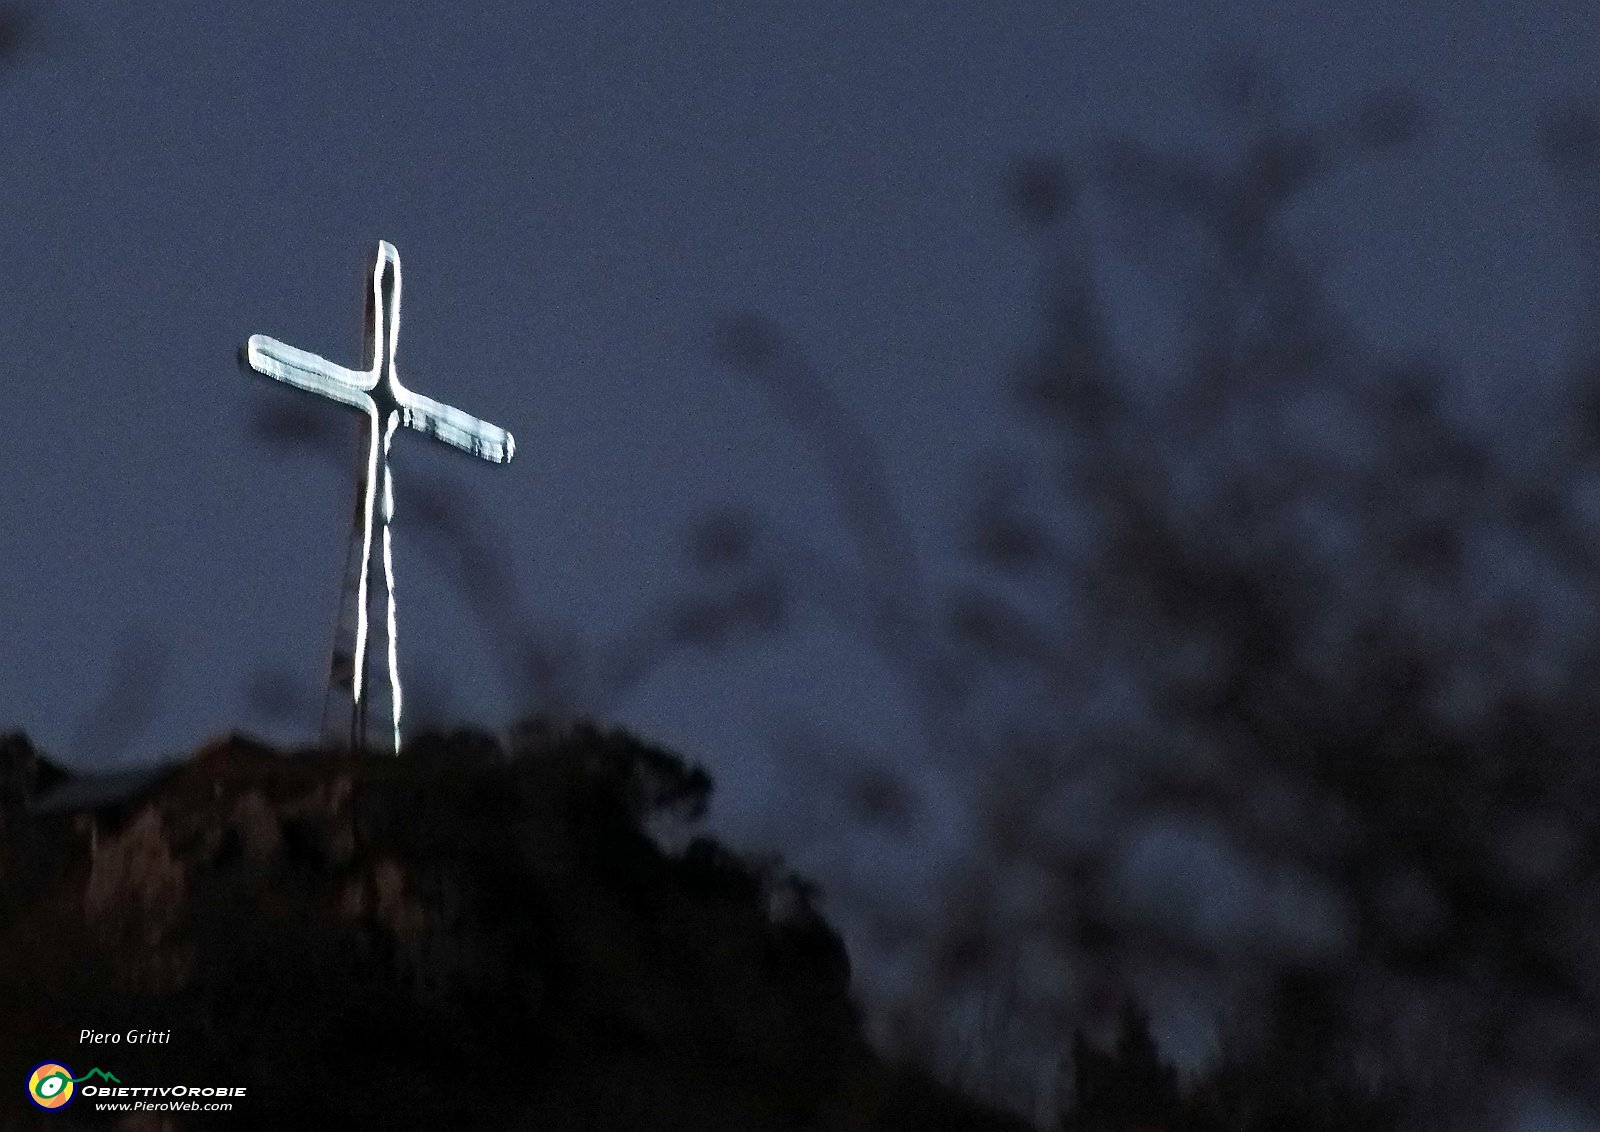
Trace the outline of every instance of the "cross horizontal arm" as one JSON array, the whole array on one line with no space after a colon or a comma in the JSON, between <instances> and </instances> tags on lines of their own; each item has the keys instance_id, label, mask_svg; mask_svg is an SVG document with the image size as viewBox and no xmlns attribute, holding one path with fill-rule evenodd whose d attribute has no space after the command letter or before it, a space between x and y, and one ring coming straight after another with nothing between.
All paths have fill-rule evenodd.
<instances>
[{"instance_id":1,"label":"cross horizontal arm","mask_svg":"<svg viewBox=\"0 0 1600 1132\"><path fill-rule=\"evenodd\" d=\"M365 372L349 370L310 353L290 346L275 339L257 334L248 339L244 357L251 368L264 375L304 390L365 410L371 408L373 402L367 392L377 384L375 375Z\"/></svg>"},{"instance_id":2,"label":"cross horizontal arm","mask_svg":"<svg viewBox=\"0 0 1600 1132\"><path fill-rule=\"evenodd\" d=\"M514 439L508 431L408 389L402 409L404 424L480 458L502 464L510 461L514 452Z\"/></svg>"}]
</instances>

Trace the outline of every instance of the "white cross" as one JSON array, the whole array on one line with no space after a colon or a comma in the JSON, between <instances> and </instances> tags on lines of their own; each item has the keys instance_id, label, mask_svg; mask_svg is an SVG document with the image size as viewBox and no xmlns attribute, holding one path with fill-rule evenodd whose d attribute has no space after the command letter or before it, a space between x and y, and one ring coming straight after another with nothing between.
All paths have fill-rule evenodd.
<instances>
[{"instance_id":1,"label":"white cross","mask_svg":"<svg viewBox=\"0 0 1600 1132\"><path fill-rule=\"evenodd\" d=\"M370 420L361 526L361 555L352 696L359 709L362 699L367 634L367 583L375 510L382 519L385 578L388 596L388 640L394 749L398 753L400 742L400 689L395 631L395 600L390 526L394 515L393 479L389 461L390 446L397 427L403 424L483 459L502 464L513 458L514 442L510 432L408 389L400 382L395 362L399 324L401 277L399 254L393 245L380 241L372 274L370 359L367 369L356 372L263 335L252 335L243 351L246 363L258 373L361 410ZM381 510L376 492L380 439L383 458Z\"/></svg>"}]
</instances>

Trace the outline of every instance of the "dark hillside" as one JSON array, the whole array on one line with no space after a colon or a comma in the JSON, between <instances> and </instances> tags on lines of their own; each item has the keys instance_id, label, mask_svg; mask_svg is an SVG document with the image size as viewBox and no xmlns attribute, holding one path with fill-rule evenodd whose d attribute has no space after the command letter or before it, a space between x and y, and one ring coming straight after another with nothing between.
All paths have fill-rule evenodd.
<instances>
[{"instance_id":1,"label":"dark hillside","mask_svg":"<svg viewBox=\"0 0 1600 1132\"><path fill-rule=\"evenodd\" d=\"M880 1061L862 1041L844 947L800 879L748 863L707 837L666 852L647 831L651 822L693 823L712 787L705 773L621 733L524 727L509 746L475 733L418 738L400 759L278 752L237 737L212 744L169 772L101 784L64 775L17 735L0 742L0 1065L19 1083L40 1060L56 1057L80 1074L97 1064L128 1084L243 1084L247 1094L226 1117L164 1116L124 1127L308 1128L617 1130L1022 1128ZM5 1127L107 1126L81 1095L62 1113L31 1112L21 1085L0 1108ZM169 1030L169 1045L80 1045L81 1031Z\"/></svg>"}]
</instances>

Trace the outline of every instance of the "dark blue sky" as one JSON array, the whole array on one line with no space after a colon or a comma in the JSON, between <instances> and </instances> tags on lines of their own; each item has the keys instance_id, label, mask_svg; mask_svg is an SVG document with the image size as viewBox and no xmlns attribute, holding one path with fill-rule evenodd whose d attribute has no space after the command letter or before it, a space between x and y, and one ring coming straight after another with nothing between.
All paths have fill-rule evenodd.
<instances>
[{"instance_id":1,"label":"dark blue sky","mask_svg":"<svg viewBox=\"0 0 1600 1132\"><path fill-rule=\"evenodd\" d=\"M317 461L277 457L248 438L249 407L280 394L234 368L236 344L258 330L356 365L365 261L380 236L400 246L408 273L401 361L412 384L514 429L521 454L509 469L478 467L405 436L398 470L448 476L504 515L520 582L549 616L604 633L670 582L679 525L701 506L733 495L769 506L803 528L827 516L802 447L706 349L713 314L750 305L781 319L877 436L932 556L951 541L945 515L975 443L1004 427L999 384L1031 326L1031 252L1001 206L1000 173L1019 152L1074 152L1109 131L1193 144L1215 133L1195 88L1218 53L1253 48L1282 66L1308 118L1359 92L1410 82L1434 105L1439 127L1423 149L1345 177L1306 206L1307 229L1327 249L1348 309L1387 344L1444 347L1479 377L1558 352L1579 300L1559 204L1529 141L1542 100L1567 90L1592 92L1596 21L1585 4L1552 1L1517 5L1021 3L923 10L901 4L768 4L730 15L693 4L481 5L470 19L418 6L270 4L203 16L122 4L63 4L44 15L35 53L0 87L0 363L12 431L0 451L3 582L0 717L61 749L130 624L171 637L175 678L151 727L116 759L145 759L246 721L246 672L263 661L320 679L350 483ZM739 774L782 691L770 684L785 662L684 665L651 683L625 713L639 725ZM409 670L451 666L454 708L488 722L507 714L463 610L407 542L401 513L400 596Z\"/></svg>"},{"instance_id":2,"label":"dark blue sky","mask_svg":"<svg viewBox=\"0 0 1600 1132\"><path fill-rule=\"evenodd\" d=\"M1108 132L1203 146L1218 135L1195 90L1218 53L1255 49L1282 68L1308 119L1373 89L1411 83L1437 115L1425 146L1337 179L1302 210L1350 314L1387 346L1444 349L1475 383L1559 357L1580 302L1576 255L1531 138L1543 101L1567 91L1599 99L1600 16L1581 0L1232 4L1191 0L923 5L875 0L775 0L742 6L608 0L566 5L253 4L190 6L64 1L42 14L37 49L0 84L0 564L0 721L73 758L144 762L242 725L288 741L308 738L315 724L270 726L250 713L244 690L255 667L272 664L316 685L325 666L351 487L347 472L269 451L249 435L251 407L282 393L235 367L237 345L255 331L359 365L365 263L379 237L398 245L407 271L400 363L409 385L511 428L519 455L507 469L474 464L409 435L396 440L398 476L444 475L505 517L504 554L539 612L601 637L675 583L681 525L702 507L734 496L820 530L830 515L804 448L707 349L712 316L733 305L771 313L805 344L851 410L878 436L919 538L935 565L954 554L949 511L977 445L1007 428L1000 385L1033 325L1031 249L1002 206L1002 172L1018 153L1073 153ZM758 832L795 786L765 747L772 720L799 703L859 734L894 729L886 688L834 630L816 626L733 656L676 662L623 706L621 719L707 763L719 777L719 808L732 828ZM495 726L513 713L463 601L408 541L402 499L397 550L404 673L447 682L454 714ZM171 680L139 738L116 752L68 751L86 705L111 683L120 640L141 628L171 642Z\"/></svg>"}]
</instances>

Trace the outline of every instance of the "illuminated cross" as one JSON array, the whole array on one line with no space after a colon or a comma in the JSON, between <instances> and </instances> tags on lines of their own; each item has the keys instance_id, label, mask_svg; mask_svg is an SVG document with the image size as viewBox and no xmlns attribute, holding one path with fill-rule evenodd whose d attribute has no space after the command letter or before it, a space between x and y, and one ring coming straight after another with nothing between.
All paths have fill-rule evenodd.
<instances>
[{"instance_id":1,"label":"illuminated cross","mask_svg":"<svg viewBox=\"0 0 1600 1132\"><path fill-rule=\"evenodd\" d=\"M512 458L515 442L507 431L406 388L400 381L395 362L399 324L401 276L399 255L393 244L380 241L373 269L370 298L369 365L364 371L351 370L263 335L252 335L242 352L245 363L260 374L361 410L369 420L367 452L358 493L349 567L359 558L359 571L354 580L356 610L353 655L346 659L336 652L333 679L342 683L341 660L349 664L348 681L352 704L352 747L364 747L368 621L368 579L375 516L382 521L384 569L388 600L387 627L391 715L394 749L399 751L401 698L395 628L395 601L391 532L394 509L393 479L389 458L391 442L399 425L408 426L487 461L504 464ZM344 601L348 602L351 579L347 577ZM379 493L380 452L382 485Z\"/></svg>"}]
</instances>

